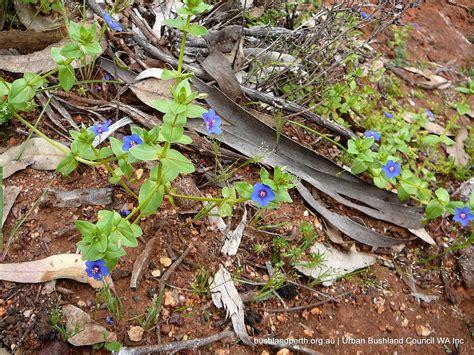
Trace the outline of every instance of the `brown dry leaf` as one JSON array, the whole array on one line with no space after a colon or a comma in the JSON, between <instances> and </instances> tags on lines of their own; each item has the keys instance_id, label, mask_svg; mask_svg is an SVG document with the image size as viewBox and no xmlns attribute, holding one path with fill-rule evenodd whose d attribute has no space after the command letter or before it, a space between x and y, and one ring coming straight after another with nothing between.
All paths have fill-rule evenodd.
<instances>
[{"instance_id":1,"label":"brown dry leaf","mask_svg":"<svg viewBox=\"0 0 474 355\"><path fill-rule=\"evenodd\" d=\"M468 131L466 127L463 127L457 131L455 138L455 144L451 146L446 146L446 150L449 155L454 158L456 165L464 166L469 163L469 156L464 149L464 143L468 137Z\"/></svg>"},{"instance_id":2,"label":"brown dry leaf","mask_svg":"<svg viewBox=\"0 0 474 355\"><path fill-rule=\"evenodd\" d=\"M69 304L62 307L62 313L66 320L66 326L67 334L71 334L68 339L68 342L75 346L85 346L99 343L116 341L117 339L116 334L108 331L108 330L94 321L86 312L75 306Z\"/></svg>"},{"instance_id":3,"label":"brown dry leaf","mask_svg":"<svg viewBox=\"0 0 474 355\"><path fill-rule=\"evenodd\" d=\"M445 128L442 126L433 122L427 121L424 122L423 128L427 130L428 132L439 135L443 134ZM415 114L410 112L405 112L402 117L405 121L409 123L413 123ZM451 136L455 135L450 131L446 133L447 136Z\"/></svg>"},{"instance_id":4,"label":"brown dry leaf","mask_svg":"<svg viewBox=\"0 0 474 355\"><path fill-rule=\"evenodd\" d=\"M58 279L72 279L82 283L87 283L95 288L101 288L104 283L87 276L85 262L81 260L81 256L77 254L57 254L44 259L28 262L0 264L0 280L21 283L40 283Z\"/></svg>"},{"instance_id":5,"label":"brown dry leaf","mask_svg":"<svg viewBox=\"0 0 474 355\"><path fill-rule=\"evenodd\" d=\"M4 197L3 206L3 212L2 219L0 227L1 230L1 228L5 222L12 207L17 197L20 192L20 188L16 186L7 186L6 188L5 186L3 193Z\"/></svg>"},{"instance_id":6,"label":"brown dry leaf","mask_svg":"<svg viewBox=\"0 0 474 355\"><path fill-rule=\"evenodd\" d=\"M422 229L408 229L409 231L427 243L432 245L436 245L436 242L424 228L420 228Z\"/></svg>"},{"instance_id":7,"label":"brown dry leaf","mask_svg":"<svg viewBox=\"0 0 474 355\"><path fill-rule=\"evenodd\" d=\"M220 51L213 50L205 60L201 64L204 69L212 78L216 80L220 88L227 96L231 97L235 100L244 96L241 90L240 85L236 77L233 69L230 62L227 59Z\"/></svg>"},{"instance_id":8,"label":"brown dry leaf","mask_svg":"<svg viewBox=\"0 0 474 355\"><path fill-rule=\"evenodd\" d=\"M130 88L132 91L138 98L140 100L147 105L153 108L152 101L158 99L164 100L171 99L170 90L174 82L170 80L164 80L158 79L154 77L149 77L145 79L137 82L130 85Z\"/></svg>"},{"instance_id":9,"label":"brown dry leaf","mask_svg":"<svg viewBox=\"0 0 474 355\"><path fill-rule=\"evenodd\" d=\"M22 144L10 148L2 154L0 156L0 164L3 165L4 171L3 177L7 178L16 172L25 168L31 165L32 168L39 170L55 170L60 161L64 159L65 153L52 145L42 138L32 138L26 142L25 146Z\"/></svg>"},{"instance_id":10,"label":"brown dry leaf","mask_svg":"<svg viewBox=\"0 0 474 355\"><path fill-rule=\"evenodd\" d=\"M450 85L449 81L445 78L438 75L433 74L430 70L423 70L413 67L404 67L403 69L409 72L420 75L427 80L418 79L416 83L417 85L426 89L438 89L442 90L447 89Z\"/></svg>"}]
</instances>

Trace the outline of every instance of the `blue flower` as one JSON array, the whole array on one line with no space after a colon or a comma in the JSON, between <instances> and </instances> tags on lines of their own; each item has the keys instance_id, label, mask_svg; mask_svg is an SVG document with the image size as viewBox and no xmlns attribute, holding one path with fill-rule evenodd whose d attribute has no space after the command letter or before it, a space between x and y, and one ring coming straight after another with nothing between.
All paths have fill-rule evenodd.
<instances>
[{"instance_id":1,"label":"blue flower","mask_svg":"<svg viewBox=\"0 0 474 355\"><path fill-rule=\"evenodd\" d=\"M382 167L382 169L384 172L387 178L391 179L400 175L400 167L399 163L389 160L386 165Z\"/></svg>"},{"instance_id":2,"label":"blue flower","mask_svg":"<svg viewBox=\"0 0 474 355\"><path fill-rule=\"evenodd\" d=\"M474 219L474 214L472 214L470 209L469 207L466 207L462 208L455 208L455 215L453 218L453 220L458 222L464 226L465 228L469 222L470 221Z\"/></svg>"},{"instance_id":3,"label":"blue flower","mask_svg":"<svg viewBox=\"0 0 474 355\"><path fill-rule=\"evenodd\" d=\"M364 12L365 11L360 11L360 16L361 14L362 19L367 20L371 19L371 16Z\"/></svg>"},{"instance_id":4,"label":"blue flower","mask_svg":"<svg viewBox=\"0 0 474 355\"><path fill-rule=\"evenodd\" d=\"M89 128L96 136L108 131L110 126L112 122L111 120L108 120L100 124L97 124Z\"/></svg>"},{"instance_id":5,"label":"blue flower","mask_svg":"<svg viewBox=\"0 0 474 355\"><path fill-rule=\"evenodd\" d=\"M434 120L435 117L433 112L427 109L426 110L425 112L428 117Z\"/></svg>"},{"instance_id":6,"label":"blue flower","mask_svg":"<svg viewBox=\"0 0 474 355\"><path fill-rule=\"evenodd\" d=\"M91 277L97 280L102 280L105 276L109 275L109 271L107 267L105 265L105 261L102 259L94 261L88 260L86 262L86 271L89 277Z\"/></svg>"},{"instance_id":7,"label":"blue flower","mask_svg":"<svg viewBox=\"0 0 474 355\"><path fill-rule=\"evenodd\" d=\"M253 188L253 190L251 194L251 198L253 202L262 207L266 207L269 203L275 199L275 194L271 188L270 186L264 184L258 183L256 183Z\"/></svg>"},{"instance_id":8,"label":"blue flower","mask_svg":"<svg viewBox=\"0 0 474 355\"><path fill-rule=\"evenodd\" d=\"M220 127L222 122L220 117L216 115L216 114L215 110L211 109L210 110L202 115L202 117L206 125L206 128L208 132L208 134L221 134L222 132L221 127Z\"/></svg>"},{"instance_id":9,"label":"blue flower","mask_svg":"<svg viewBox=\"0 0 474 355\"><path fill-rule=\"evenodd\" d=\"M125 208L121 210L120 209L119 215L120 213L120 216L124 217L124 218L128 216L131 212L127 209Z\"/></svg>"},{"instance_id":10,"label":"blue flower","mask_svg":"<svg viewBox=\"0 0 474 355\"><path fill-rule=\"evenodd\" d=\"M127 151L136 145L142 144L144 143L140 136L138 134L134 133L134 134L127 136L124 137L124 142L122 146L123 151Z\"/></svg>"},{"instance_id":11,"label":"blue flower","mask_svg":"<svg viewBox=\"0 0 474 355\"><path fill-rule=\"evenodd\" d=\"M394 117L393 113L389 112L384 112L384 116L389 119L392 119Z\"/></svg>"},{"instance_id":12,"label":"blue flower","mask_svg":"<svg viewBox=\"0 0 474 355\"><path fill-rule=\"evenodd\" d=\"M108 27L115 31L122 32L123 30L119 22L118 22L109 15L108 13L104 12L103 11L102 16Z\"/></svg>"},{"instance_id":13,"label":"blue flower","mask_svg":"<svg viewBox=\"0 0 474 355\"><path fill-rule=\"evenodd\" d=\"M112 79L112 77L109 73L105 72L104 76L104 80L108 81Z\"/></svg>"},{"instance_id":14,"label":"blue flower","mask_svg":"<svg viewBox=\"0 0 474 355\"><path fill-rule=\"evenodd\" d=\"M106 320L105 318L107 324L112 325L114 322L113 317L110 315L106 316Z\"/></svg>"},{"instance_id":15,"label":"blue flower","mask_svg":"<svg viewBox=\"0 0 474 355\"><path fill-rule=\"evenodd\" d=\"M364 135L366 138L370 138L370 137L374 138L374 141L380 141L381 137L381 135L377 132L373 130L367 130L364 134Z\"/></svg>"}]
</instances>

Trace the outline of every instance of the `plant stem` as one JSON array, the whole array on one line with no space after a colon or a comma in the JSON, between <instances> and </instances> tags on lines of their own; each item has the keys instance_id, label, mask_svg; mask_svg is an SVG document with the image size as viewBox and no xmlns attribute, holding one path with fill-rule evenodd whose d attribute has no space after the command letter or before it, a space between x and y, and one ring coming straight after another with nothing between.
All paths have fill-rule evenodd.
<instances>
[{"instance_id":1,"label":"plant stem","mask_svg":"<svg viewBox=\"0 0 474 355\"><path fill-rule=\"evenodd\" d=\"M314 134L315 134L329 142L335 145L340 148L346 152L347 152L347 148L345 147L341 144L323 134L315 130L314 130L307 126L291 120L286 121L291 124L295 125Z\"/></svg>"},{"instance_id":2,"label":"plant stem","mask_svg":"<svg viewBox=\"0 0 474 355\"><path fill-rule=\"evenodd\" d=\"M187 35L187 31L183 31L183 35L181 44L180 53L178 64L178 68L177 69L178 73L181 73L182 69L183 62L185 50ZM186 27L188 27L190 23L191 17L190 15L187 15L186 23Z\"/></svg>"},{"instance_id":3,"label":"plant stem","mask_svg":"<svg viewBox=\"0 0 474 355\"><path fill-rule=\"evenodd\" d=\"M168 192L167 194L175 198L180 198L192 200L197 201L215 202L217 203L224 202L228 202L232 204L238 203L246 201L246 199L242 198L235 199L221 198L212 198L199 196L189 195L185 195L177 194L172 192Z\"/></svg>"}]
</instances>

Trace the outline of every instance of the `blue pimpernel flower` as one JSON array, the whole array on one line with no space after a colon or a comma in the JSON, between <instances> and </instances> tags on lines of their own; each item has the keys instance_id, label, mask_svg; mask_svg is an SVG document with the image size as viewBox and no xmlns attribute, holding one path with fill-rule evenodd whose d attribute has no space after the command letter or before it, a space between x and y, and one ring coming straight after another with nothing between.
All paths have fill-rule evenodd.
<instances>
[{"instance_id":1,"label":"blue pimpernel flower","mask_svg":"<svg viewBox=\"0 0 474 355\"><path fill-rule=\"evenodd\" d=\"M108 120L100 124L97 124L89 128L96 136L108 131L110 126L112 122L111 120Z\"/></svg>"},{"instance_id":2,"label":"blue pimpernel flower","mask_svg":"<svg viewBox=\"0 0 474 355\"><path fill-rule=\"evenodd\" d=\"M119 22L118 22L109 15L108 13L104 12L103 11L102 16L108 27L115 31L122 32L123 30Z\"/></svg>"},{"instance_id":3,"label":"blue pimpernel flower","mask_svg":"<svg viewBox=\"0 0 474 355\"><path fill-rule=\"evenodd\" d=\"M360 16L361 14L362 19L367 20L371 19L371 16L363 11L360 11Z\"/></svg>"},{"instance_id":4,"label":"blue pimpernel flower","mask_svg":"<svg viewBox=\"0 0 474 355\"><path fill-rule=\"evenodd\" d=\"M119 211L120 216L124 218L128 216L131 213L130 210L129 210L125 208Z\"/></svg>"},{"instance_id":5,"label":"blue pimpernel flower","mask_svg":"<svg viewBox=\"0 0 474 355\"><path fill-rule=\"evenodd\" d=\"M253 202L262 207L266 207L269 203L275 199L275 194L271 188L271 187L265 184L260 183L256 183L253 188L253 190L251 194L251 198Z\"/></svg>"},{"instance_id":6,"label":"blue pimpernel flower","mask_svg":"<svg viewBox=\"0 0 474 355\"><path fill-rule=\"evenodd\" d=\"M202 115L202 117L206 125L206 128L209 134L221 134L222 132L221 127L220 127L222 122L221 118L217 115L216 114L215 110L211 109L210 110Z\"/></svg>"},{"instance_id":7,"label":"blue pimpernel flower","mask_svg":"<svg viewBox=\"0 0 474 355\"><path fill-rule=\"evenodd\" d=\"M388 160L387 164L384 166L382 168L387 178L392 178L396 177L400 175L400 167L399 163L395 162L391 160Z\"/></svg>"},{"instance_id":8,"label":"blue pimpernel flower","mask_svg":"<svg viewBox=\"0 0 474 355\"><path fill-rule=\"evenodd\" d=\"M370 137L374 138L374 141L380 141L381 137L381 134L380 134L374 130L367 130L364 134L364 135L366 138L370 138Z\"/></svg>"},{"instance_id":9,"label":"blue pimpernel flower","mask_svg":"<svg viewBox=\"0 0 474 355\"><path fill-rule=\"evenodd\" d=\"M122 150L127 151L133 147L137 145L142 144L144 143L140 136L138 134L134 133L134 134L127 136L124 137L124 142L122 146Z\"/></svg>"},{"instance_id":10,"label":"blue pimpernel flower","mask_svg":"<svg viewBox=\"0 0 474 355\"><path fill-rule=\"evenodd\" d=\"M394 117L393 113L389 112L385 112L383 113L386 118L391 119Z\"/></svg>"},{"instance_id":11,"label":"blue pimpernel flower","mask_svg":"<svg viewBox=\"0 0 474 355\"><path fill-rule=\"evenodd\" d=\"M474 219L474 214L472 214L470 209L469 207L465 207L463 208L455 208L455 216L454 214L453 220L458 222L461 224L465 227L469 222L470 221Z\"/></svg>"},{"instance_id":12,"label":"blue pimpernel flower","mask_svg":"<svg viewBox=\"0 0 474 355\"><path fill-rule=\"evenodd\" d=\"M108 73L106 72L104 75L104 80L108 81L112 79L112 76Z\"/></svg>"},{"instance_id":13,"label":"blue pimpernel flower","mask_svg":"<svg viewBox=\"0 0 474 355\"><path fill-rule=\"evenodd\" d=\"M427 108L425 112L426 114L430 119L434 120L435 117L433 112L428 109Z\"/></svg>"},{"instance_id":14,"label":"blue pimpernel flower","mask_svg":"<svg viewBox=\"0 0 474 355\"><path fill-rule=\"evenodd\" d=\"M105 264L105 261L102 259L94 261L88 260L86 262L86 271L89 277L91 277L97 280L102 280L105 276L109 275L109 271Z\"/></svg>"},{"instance_id":15,"label":"blue pimpernel flower","mask_svg":"<svg viewBox=\"0 0 474 355\"><path fill-rule=\"evenodd\" d=\"M112 325L114 322L113 317L110 315L106 316L106 320L105 318L107 324Z\"/></svg>"}]
</instances>

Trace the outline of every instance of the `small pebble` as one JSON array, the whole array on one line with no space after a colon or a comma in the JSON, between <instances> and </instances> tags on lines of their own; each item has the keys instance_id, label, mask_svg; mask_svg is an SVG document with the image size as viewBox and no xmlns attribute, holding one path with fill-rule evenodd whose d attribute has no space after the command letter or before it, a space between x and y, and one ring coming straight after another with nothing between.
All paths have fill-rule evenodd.
<instances>
[{"instance_id":1,"label":"small pebble","mask_svg":"<svg viewBox=\"0 0 474 355\"><path fill-rule=\"evenodd\" d=\"M132 298L134 302L138 303L140 300L140 296L136 295L135 294Z\"/></svg>"},{"instance_id":2,"label":"small pebble","mask_svg":"<svg viewBox=\"0 0 474 355\"><path fill-rule=\"evenodd\" d=\"M172 264L172 262L171 258L167 257L162 257L161 259L160 257L160 262L163 266L168 267Z\"/></svg>"},{"instance_id":3,"label":"small pebble","mask_svg":"<svg viewBox=\"0 0 474 355\"><path fill-rule=\"evenodd\" d=\"M129 339L134 342L138 342L142 340L143 336L144 330L142 327L138 326L134 326L129 329L128 334Z\"/></svg>"},{"instance_id":4,"label":"small pebble","mask_svg":"<svg viewBox=\"0 0 474 355\"><path fill-rule=\"evenodd\" d=\"M153 270L151 274L152 274L153 277L157 278L161 276L161 271L158 269L154 269L156 270Z\"/></svg>"}]
</instances>

